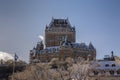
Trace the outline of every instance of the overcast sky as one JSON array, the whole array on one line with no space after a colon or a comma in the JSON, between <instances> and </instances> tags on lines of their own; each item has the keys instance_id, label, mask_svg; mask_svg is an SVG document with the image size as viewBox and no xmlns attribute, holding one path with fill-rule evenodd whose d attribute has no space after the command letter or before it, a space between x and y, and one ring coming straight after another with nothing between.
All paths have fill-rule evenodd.
<instances>
[{"instance_id":1,"label":"overcast sky","mask_svg":"<svg viewBox=\"0 0 120 80\"><path fill-rule=\"evenodd\" d=\"M114 54L120 57L120 0L0 0L0 51L3 51L9 53L17 53L20 58L27 61L28 63L29 57L29 50L33 48L36 44L39 39L38 38L39 35L44 35L45 26L49 24L52 18L52 17L57 18L68 18L71 24L71 25L76 27L77 41L78 42L84 42L88 45L91 41L95 47L97 51L97 58L103 58L104 55L110 54L113 49L114 53Z\"/></svg>"}]
</instances>

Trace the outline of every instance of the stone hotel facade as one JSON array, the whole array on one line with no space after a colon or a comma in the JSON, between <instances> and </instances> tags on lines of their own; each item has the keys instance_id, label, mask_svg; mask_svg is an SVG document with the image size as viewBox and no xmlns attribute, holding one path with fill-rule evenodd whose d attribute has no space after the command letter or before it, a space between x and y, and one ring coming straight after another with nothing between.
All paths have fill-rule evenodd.
<instances>
[{"instance_id":1,"label":"stone hotel facade","mask_svg":"<svg viewBox=\"0 0 120 80\"><path fill-rule=\"evenodd\" d=\"M37 43L36 47L35 47L31 50L30 51L30 63L33 63L38 61L43 62L48 62L53 58L66 59L64 58L70 57L74 59L75 60L76 60L80 57L84 58L86 61L89 57L89 60L95 60L96 58L96 50L90 41L89 45L87 45L84 43L76 43L76 31L75 26L71 26L71 25L68 19L55 19L53 17L49 25L47 27L46 25L45 32L45 44L44 46L42 41ZM43 47L46 46L45 48Z\"/></svg>"}]
</instances>

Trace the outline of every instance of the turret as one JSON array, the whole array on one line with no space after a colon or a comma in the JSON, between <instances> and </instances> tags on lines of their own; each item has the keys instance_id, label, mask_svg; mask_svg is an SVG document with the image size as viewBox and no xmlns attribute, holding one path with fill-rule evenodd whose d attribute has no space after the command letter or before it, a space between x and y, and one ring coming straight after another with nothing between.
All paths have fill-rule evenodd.
<instances>
[{"instance_id":1,"label":"turret","mask_svg":"<svg viewBox=\"0 0 120 80\"><path fill-rule=\"evenodd\" d=\"M114 52L112 50L111 52L111 60L115 60L114 56Z\"/></svg>"},{"instance_id":2,"label":"turret","mask_svg":"<svg viewBox=\"0 0 120 80\"><path fill-rule=\"evenodd\" d=\"M89 49L95 49L91 42L89 44Z\"/></svg>"},{"instance_id":3,"label":"turret","mask_svg":"<svg viewBox=\"0 0 120 80\"><path fill-rule=\"evenodd\" d=\"M42 40L41 42L37 42L36 50L40 51L40 50L44 49L44 46Z\"/></svg>"},{"instance_id":4,"label":"turret","mask_svg":"<svg viewBox=\"0 0 120 80\"><path fill-rule=\"evenodd\" d=\"M64 38L66 34L68 36L68 40L71 42L75 42L76 38L75 40L76 36L75 26L71 26L70 22L69 22L68 18L66 19L56 19L52 17L52 19L49 25L46 25L45 34L45 41L46 47L56 46L60 46L60 44L64 35Z\"/></svg>"}]
</instances>

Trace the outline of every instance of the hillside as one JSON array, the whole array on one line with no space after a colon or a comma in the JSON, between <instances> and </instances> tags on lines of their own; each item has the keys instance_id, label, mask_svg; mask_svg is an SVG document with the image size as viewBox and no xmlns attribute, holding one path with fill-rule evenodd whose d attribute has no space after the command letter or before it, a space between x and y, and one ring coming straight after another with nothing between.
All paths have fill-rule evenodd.
<instances>
[{"instance_id":1,"label":"hillside","mask_svg":"<svg viewBox=\"0 0 120 80\"><path fill-rule=\"evenodd\" d=\"M79 79L77 80L85 79L88 71L88 66L89 66L87 62L85 60L84 62L82 61L76 62L76 63L72 60L74 59L68 58L64 61L59 61L58 58L54 58L50 61L52 62L46 63L41 63L31 64L26 67L26 69L22 72L18 72L11 76L14 80L64 80Z\"/></svg>"},{"instance_id":2,"label":"hillside","mask_svg":"<svg viewBox=\"0 0 120 80\"><path fill-rule=\"evenodd\" d=\"M13 71L16 72L20 72L24 70L26 66L26 64L24 63L17 62L15 66L14 65L14 71L13 69L13 63L0 64L0 80L9 80L9 76L13 74Z\"/></svg>"}]
</instances>

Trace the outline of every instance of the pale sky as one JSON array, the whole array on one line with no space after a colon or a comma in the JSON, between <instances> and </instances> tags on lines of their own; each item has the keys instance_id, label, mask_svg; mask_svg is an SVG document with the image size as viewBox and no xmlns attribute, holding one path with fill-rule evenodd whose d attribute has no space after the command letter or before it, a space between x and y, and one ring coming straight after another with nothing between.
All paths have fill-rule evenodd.
<instances>
[{"instance_id":1,"label":"pale sky","mask_svg":"<svg viewBox=\"0 0 120 80\"><path fill-rule=\"evenodd\" d=\"M114 54L120 57L120 0L0 0L0 51L1 51L9 53L16 53L22 59L27 61L28 63L29 57L29 50L31 50L36 44L39 39L38 38L39 34L44 36L44 30L46 25L49 25L50 21L51 21L52 17L57 18L68 18L71 24L71 25L76 27L77 41L78 42L84 42L88 45L91 41L95 47L97 51L97 58L103 58L104 55L110 54L113 49L114 53Z\"/></svg>"}]
</instances>

